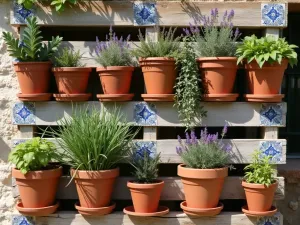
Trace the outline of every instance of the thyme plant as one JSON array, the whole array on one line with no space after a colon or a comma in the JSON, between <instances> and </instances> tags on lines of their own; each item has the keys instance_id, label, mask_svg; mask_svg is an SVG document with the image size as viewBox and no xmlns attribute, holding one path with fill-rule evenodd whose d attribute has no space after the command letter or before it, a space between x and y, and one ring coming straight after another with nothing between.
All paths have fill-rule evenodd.
<instances>
[{"instance_id":1,"label":"thyme plant","mask_svg":"<svg viewBox=\"0 0 300 225\"><path fill-rule=\"evenodd\" d=\"M79 50L78 51L74 51L66 47L62 49L54 58L54 63L56 67L81 67L85 66L79 61L82 59L82 56Z\"/></svg>"}]
</instances>

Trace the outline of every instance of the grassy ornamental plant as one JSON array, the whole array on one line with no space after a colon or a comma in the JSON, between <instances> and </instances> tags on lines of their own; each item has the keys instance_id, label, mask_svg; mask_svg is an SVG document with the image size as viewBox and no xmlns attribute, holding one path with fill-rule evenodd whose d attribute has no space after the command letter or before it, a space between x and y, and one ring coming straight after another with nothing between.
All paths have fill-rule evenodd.
<instances>
[{"instance_id":1,"label":"grassy ornamental plant","mask_svg":"<svg viewBox=\"0 0 300 225\"><path fill-rule=\"evenodd\" d=\"M266 62L272 64L278 62L280 65L283 59L287 59L292 67L297 64L297 54L294 49L299 47L295 45L289 45L287 41L283 38L276 39L274 36L270 36L258 38L254 35L245 37L241 45L240 44L235 54L238 56L238 63L245 61L246 63L250 63L255 59L261 69Z\"/></svg>"},{"instance_id":2,"label":"grassy ornamental plant","mask_svg":"<svg viewBox=\"0 0 300 225\"><path fill-rule=\"evenodd\" d=\"M85 66L79 61L82 59L82 55L79 50L77 51L75 51L66 47L65 46L54 58L54 65L57 67L81 67Z\"/></svg>"}]
</instances>

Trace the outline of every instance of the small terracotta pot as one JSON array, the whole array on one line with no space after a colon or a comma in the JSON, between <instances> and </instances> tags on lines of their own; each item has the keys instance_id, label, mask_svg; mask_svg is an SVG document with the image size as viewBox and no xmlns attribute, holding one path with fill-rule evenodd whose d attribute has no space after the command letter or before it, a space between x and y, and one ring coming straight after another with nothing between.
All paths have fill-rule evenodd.
<instances>
[{"instance_id":1,"label":"small terracotta pot","mask_svg":"<svg viewBox=\"0 0 300 225\"><path fill-rule=\"evenodd\" d=\"M15 72L16 72L22 94L30 94L47 93L49 89L50 71L51 65L52 65L50 61L48 62L15 62L14 65Z\"/></svg>"},{"instance_id":2,"label":"small terracotta pot","mask_svg":"<svg viewBox=\"0 0 300 225\"><path fill-rule=\"evenodd\" d=\"M200 70L201 70L204 83L207 94L227 94L232 93L235 80L237 71L237 57L204 57L202 58L198 58L197 61L199 65Z\"/></svg>"},{"instance_id":3,"label":"small terracotta pot","mask_svg":"<svg viewBox=\"0 0 300 225\"><path fill-rule=\"evenodd\" d=\"M247 72L248 87L249 87L250 94L259 95L266 95L279 94L280 88L281 86L284 73L287 68L288 64L288 60L284 59L285 60L282 60L281 64L275 63L273 64L265 63L262 68L260 68L256 61L253 61L249 64L245 64L245 68Z\"/></svg>"},{"instance_id":4,"label":"small terracotta pot","mask_svg":"<svg viewBox=\"0 0 300 225\"><path fill-rule=\"evenodd\" d=\"M178 176L180 176L184 187L184 191L186 202L186 206L190 208L214 208L218 206L219 200L224 182L225 179L228 175L228 169L227 167L215 169L195 169L187 168L182 164L178 166Z\"/></svg>"},{"instance_id":5,"label":"small terracotta pot","mask_svg":"<svg viewBox=\"0 0 300 225\"><path fill-rule=\"evenodd\" d=\"M131 82L132 76L132 72L134 71L134 67L126 66L113 66L109 67L99 67L95 70L99 73L100 79L104 94L128 94L130 89Z\"/></svg>"},{"instance_id":6,"label":"small terracotta pot","mask_svg":"<svg viewBox=\"0 0 300 225\"><path fill-rule=\"evenodd\" d=\"M12 170L12 176L16 179L16 183L18 186L19 191L23 207L26 208L41 208L51 206L55 204L55 200L56 192L60 176L62 175L62 167L58 167L60 168L55 169L39 171L31 171L24 175L18 170L14 168Z\"/></svg>"},{"instance_id":7,"label":"small terracotta pot","mask_svg":"<svg viewBox=\"0 0 300 225\"><path fill-rule=\"evenodd\" d=\"M75 175L74 175L75 171L74 169L71 169L71 174L74 178L79 198L80 206L86 208L95 208L106 207L110 205L112 192L116 177L120 176L119 175L119 168L114 169L97 171L84 171L78 170Z\"/></svg>"},{"instance_id":8,"label":"small terracotta pot","mask_svg":"<svg viewBox=\"0 0 300 225\"><path fill-rule=\"evenodd\" d=\"M134 183L129 181L128 183L127 181L127 186L130 190L133 203L134 211L137 213L152 213L157 212L159 204L161 193L163 189L164 184L164 180L157 183L145 184Z\"/></svg>"},{"instance_id":9,"label":"small terracotta pot","mask_svg":"<svg viewBox=\"0 0 300 225\"><path fill-rule=\"evenodd\" d=\"M264 185L260 184L245 183L243 180L242 185L244 188L248 207L249 211L251 211L262 212L271 210L275 192L278 186L278 182L272 184L268 187Z\"/></svg>"},{"instance_id":10,"label":"small terracotta pot","mask_svg":"<svg viewBox=\"0 0 300 225\"><path fill-rule=\"evenodd\" d=\"M91 68L70 67L56 67L51 70L54 74L59 93L62 94L81 94L86 92L87 87L88 83L89 75L92 70Z\"/></svg>"},{"instance_id":11,"label":"small terracotta pot","mask_svg":"<svg viewBox=\"0 0 300 225\"><path fill-rule=\"evenodd\" d=\"M147 94L172 94L174 85L175 85L176 75L175 59L171 58L157 57L150 57L148 58L140 58L139 61L140 66L141 66L145 82L145 85Z\"/></svg>"}]
</instances>

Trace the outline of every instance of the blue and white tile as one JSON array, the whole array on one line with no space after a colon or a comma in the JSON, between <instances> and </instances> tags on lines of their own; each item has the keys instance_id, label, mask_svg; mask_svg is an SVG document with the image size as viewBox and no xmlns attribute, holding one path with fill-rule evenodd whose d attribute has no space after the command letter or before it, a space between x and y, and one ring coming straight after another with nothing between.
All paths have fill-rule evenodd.
<instances>
[{"instance_id":1,"label":"blue and white tile","mask_svg":"<svg viewBox=\"0 0 300 225\"><path fill-rule=\"evenodd\" d=\"M260 125L263 126L279 126L283 125L283 116L284 118L283 112L283 108L281 104L263 104L261 105L260 114Z\"/></svg>"},{"instance_id":2,"label":"blue and white tile","mask_svg":"<svg viewBox=\"0 0 300 225\"><path fill-rule=\"evenodd\" d=\"M13 121L13 124L28 125L30 125L35 124L36 120L35 111L35 107L34 103L28 102L17 102L13 107L13 113L12 117Z\"/></svg>"},{"instance_id":3,"label":"blue and white tile","mask_svg":"<svg viewBox=\"0 0 300 225\"><path fill-rule=\"evenodd\" d=\"M21 139L14 139L12 144L14 145L11 147L15 147L20 144L25 142L27 140Z\"/></svg>"},{"instance_id":4,"label":"blue and white tile","mask_svg":"<svg viewBox=\"0 0 300 225\"><path fill-rule=\"evenodd\" d=\"M12 24L26 24L26 19L31 16L34 16L36 13L36 7L34 6L30 9L26 9L22 4L18 4L17 1L14 1L13 10L13 19Z\"/></svg>"},{"instance_id":5,"label":"blue and white tile","mask_svg":"<svg viewBox=\"0 0 300 225\"><path fill-rule=\"evenodd\" d=\"M137 154L141 157L143 157L145 153L146 152L147 152L149 156L153 158L156 155L157 151L157 145L156 141L136 141L135 144L136 150L136 154Z\"/></svg>"},{"instance_id":6,"label":"blue and white tile","mask_svg":"<svg viewBox=\"0 0 300 225\"><path fill-rule=\"evenodd\" d=\"M22 215L13 215L12 218L12 225L35 225L35 223L32 217L26 217Z\"/></svg>"},{"instance_id":7,"label":"blue and white tile","mask_svg":"<svg viewBox=\"0 0 300 225\"><path fill-rule=\"evenodd\" d=\"M156 107L154 104L145 102L139 102L134 105L134 120L137 125L146 125L150 126L153 125L157 125L157 112Z\"/></svg>"},{"instance_id":8,"label":"blue and white tile","mask_svg":"<svg viewBox=\"0 0 300 225\"><path fill-rule=\"evenodd\" d=\"M134 25L139 26L152 26L157 24L157 16L156 3L152 2L134 2L133 5L134 21Z\"/></svg>"},{"instance_id":9,"label":"blue and white tile","mask_svg":"<svg viewBox=\"0 0 300 225\"><path fill-rule=\"evenodd\" d=\"M280 220L279 215L275 215L271 217L262 217L258 219L257 225L280 225Z\"/></svg>"},{"instance_id":10,"label":"blue and white tile","mask_svg":"<svg viewBox=\"0 0 300 225\"><path fill-rule=\"evenodd\" d=\"M260 144L259 149L263 155L267 156L271 156L271 161L273 162L277 162L277 163L282 161L283 159L283 153L282 142L280 141L260 141Z\"/></svg>"},{"instance_id":11,"label":"blue and white tile","mask_svg":"<svg viewBox=\"0 0 300 225\"><path fill-rule=\"evenodd\" d=\"M262 3L261 6L261 24L264 26L269 26L273 27L282 26L286 26L286 6L285 4L275 3Z\"/></svg>"}]
</instances>

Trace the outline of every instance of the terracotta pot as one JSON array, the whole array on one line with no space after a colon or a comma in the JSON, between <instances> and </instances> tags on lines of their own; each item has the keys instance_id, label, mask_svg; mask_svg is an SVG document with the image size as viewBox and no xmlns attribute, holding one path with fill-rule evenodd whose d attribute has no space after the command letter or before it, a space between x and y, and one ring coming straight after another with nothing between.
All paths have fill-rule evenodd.
<instances>
[{"instance_id":1,"label":"terracotta pot","mask_svg":"<svg viewBox=\"0 0 300 225\"><path fill-rule=\"evenodd\" d=\"M178 165L178 176L181 177L184 188L185 197L186 201L186 206L190 208L214 208L218 206L219 200L224 182L225 179L228 175L228 169L227 167L215 169L195 169L187 168L183 165Z\"/></svg>"},{"instance_id":2,"label":"terracotta pot","mask_svg":"<svg viewBox=\"0 0 300 225\"><path fill-rule=\"evenodd\" d=\"M163 189L164 184L164 180L157 183L145 184L134 183L129 181L127 184L127 186L130 190L133 203L134 211L137 213L152 213L157 212L159 204L160 196Z\"/></svg>"},{"instance_id":3,"label":"terracotta pot","mask_svg":"<svg viewBox=\"0 0 300 225\"><path fill-rule=\"evenodd\" d=\"M16 179L16 183L18 186L19 191L23 207L26 208L41 208L51 206L55 204L55 199L57 187L59 179L62 174L62 167L58 167L60 168L55 169L39 171L31 171L24 175L18 170L14 168L12 170L12 176Z\"/></svg>"},{"instance_id":4,"label":"terracotta pot","mask_svg":"<svg viewBox=\"0 0 300 225\"><path fill-rule=\"evenodd\" d=\"M78 170L75 175L75 170L71 169L71 175L74 176L75 182L79 198L80 206L84 208L95 208L106 207L110 205L112 192L116 177L118 177L119 173L119 168L110 170L92 171L82 171Z\"/></svg>"},{"instance_id":5,"label":"terracotta pot","mask_svg":"<svg viewBox=\"0 0 300 225\"><path fill-rule=\"evenodd\" d=\"M150 57L148 58L140 58L139 62L142 69L143 75L144 77L146 90L147 94L172 94L173 92L173 88L175 84L176 76L176 72L175 61L173 58L155 57Z\"/></svg>"},{"instance_id":6,"label":"terracotta pot","mask_svg":"<svg viewBox=\"0 0 300 225\"><path fill-rule=\"evenodd\" d=\"M110 67L98 67L97 70L98 74L99 72L100 79L104 94L128 94L130 89L131 81L132 77L132 73L134 69L134 67L126 66L112 66Z\"/></svg>"},{"instance_id":7,"label":"terracotta pot","mask_svg":"<svg viewBox=\"0 0 300 225\"><path fill-rule=\"evenodd\" d=\"M200 71L201 71L205 87L207 94L227 94L232 93L235 80L237 71L237 57L204 57L202 58L198 58L197 61L199 65Z\"/></svg>"},{"instance_id":8,"label":"terracotta pot","mask_svg":"<svg viewBox=\"0 0 300 225\"><path fill-rule=\"evenodd\" d=\"M16 72L22 94L28 94L47 93L49 89L50 71L51 66L51 62L15 62L14 65L15 72Z\"/></svg>"},{"instance_id":9,"label":"terracotta pot","mask_svg":"<svg viewBox=\"0 0 300 225\"><path fill-rule=\"evenodd\" d=\"M251 211L262 212L271 210L275 192L278 186L278 182L272 184L268 187L264 185L260 184L245 183L243 180L242 185L244 188L248 207L249 211Z\"/></svg>"},{"instance_id":10,"label":"terracotta pot","mask_svg":"<svg viewBox=\"0 0 300 225\"><path fill-rule=\"evenodd\" d=\"M92 70L91 68L70 67L57 67L52 69L53 72L55 77L58 90L60 94L81 94L86 92L87 87L88 83L89 75Z\"/></svg>"},{"instance_id":11,"label":"terracotta pot","mask_svg":"<svg viewBox=\"0 0 300 225\"><path fill-rule=\"evenodd\" d=\"M250 64L245 64L245 68L247 72L247 77L249 90L251 94L258 95L262 95L279 94L279 93L281 86L284 73L284 72L287 68L288 64L288 60L284 60L283 59L281 64L275 63L273 64L265 63L262 68L259 67L256 61L252 61Z\"/></svg>"}]
</instances>

